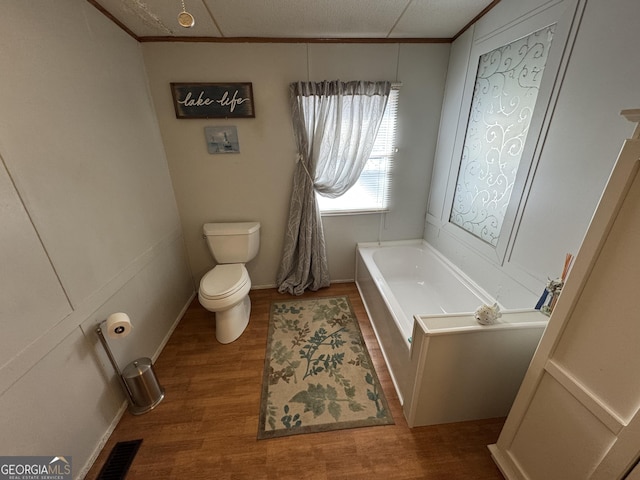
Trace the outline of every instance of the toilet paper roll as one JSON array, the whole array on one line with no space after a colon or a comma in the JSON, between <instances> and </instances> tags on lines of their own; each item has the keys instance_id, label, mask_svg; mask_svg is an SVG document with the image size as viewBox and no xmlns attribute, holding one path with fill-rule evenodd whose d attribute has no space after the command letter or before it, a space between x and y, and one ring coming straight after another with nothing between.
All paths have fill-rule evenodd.
<instances>
[{"instance_id":1,"label":"toilet paper roll","mask_svg":"<svg viewBox=\"0 0 640 480\"><path fill-rule=\"evenodd\" d=\"M107 318L106 323L107 335L111 338L115 339L125 337L130 333L133 327L130 320L129 316L125 313L114 313Z\"/></svg>"}]
</instances>

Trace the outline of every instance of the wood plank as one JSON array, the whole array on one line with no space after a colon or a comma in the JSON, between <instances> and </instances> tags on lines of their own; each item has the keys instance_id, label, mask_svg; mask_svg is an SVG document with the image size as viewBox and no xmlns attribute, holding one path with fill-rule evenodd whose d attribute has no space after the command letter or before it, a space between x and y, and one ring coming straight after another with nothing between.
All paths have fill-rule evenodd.
<instances>
[{"instance_id":1,"label":"wood plank","mask_svg":"<svg viewBox=\"0 0 640 480\"><path fill-rule=\"evenodd\" d=\"M140 438L144 440L127 476L127 480L208 478L223 479L304 479L388 478L399 479L494 480L503 478L490 457L487 445L496 442L505 419L494 419L409 429L355 284L343 282L317 292L304 293L303 297L348 295L356 314L396 424L278 438L258 441L257 435L262 375L271 302L300 298L278 293L275 289L251 291L252 307L251 321L245 333L235 342L224 346L215 340L214 314L203 309L196 300L191 304L154 366L159 381L166 390L166 397L156 409L139 417L125 413L86 478L95 479L113 446L118 442Z\"/></svg>"}]
</instances>

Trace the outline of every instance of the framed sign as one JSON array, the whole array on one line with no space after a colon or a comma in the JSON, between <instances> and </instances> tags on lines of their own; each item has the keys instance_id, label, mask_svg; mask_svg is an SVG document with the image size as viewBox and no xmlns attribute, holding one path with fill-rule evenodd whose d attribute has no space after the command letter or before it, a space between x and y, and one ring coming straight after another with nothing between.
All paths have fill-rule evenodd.
<instances>
[{"instance_id":1,"label":"framed sign","mask_svg":"<svg viewBox=\"0 0 640 480\"><path fill-rule=\"evenodd\" d=\"M254 118L255 116L252 87L252 83L171 83L176 118Z\"/></svg>"}]
</instances>

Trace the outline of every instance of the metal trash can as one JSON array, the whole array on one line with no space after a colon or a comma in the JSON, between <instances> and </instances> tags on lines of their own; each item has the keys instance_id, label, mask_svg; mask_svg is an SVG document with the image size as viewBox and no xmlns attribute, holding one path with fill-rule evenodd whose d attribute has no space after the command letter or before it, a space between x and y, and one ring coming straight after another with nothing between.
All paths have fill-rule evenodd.
<instances>
[{"instance_id":1,"label":"metal trash can","mask_svg":"<svg viewBox=\"0 0 640 480\"><path fill-rule=\"evenodd\" d=\"M154 371L151 359L145 357L135 360L126 366L122 373L122 378L129 393L130 401L130 411L135 415L143 414L154 408L161 402L164 397L164 390L159 384Z\"/></svg>"}]
</instances>

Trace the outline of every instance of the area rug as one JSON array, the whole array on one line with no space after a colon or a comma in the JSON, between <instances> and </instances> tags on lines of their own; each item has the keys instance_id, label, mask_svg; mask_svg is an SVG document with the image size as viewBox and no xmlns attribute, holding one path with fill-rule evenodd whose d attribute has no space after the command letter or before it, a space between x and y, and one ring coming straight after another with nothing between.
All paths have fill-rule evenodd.
<instances>
[{"instance_id":1,"label":"area rug","mask_svg":"<svg viewBox=\"0 0 640 480\"><path fill-rule=\"evenodd\" d=\"M327 297L272 303L263 380L258 439L264 439L298 434L321 432L332 430L390 424L394 423L381 387L348 297Z\"/></svg>"}]
</instances>

